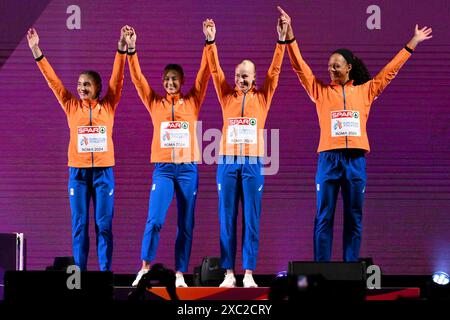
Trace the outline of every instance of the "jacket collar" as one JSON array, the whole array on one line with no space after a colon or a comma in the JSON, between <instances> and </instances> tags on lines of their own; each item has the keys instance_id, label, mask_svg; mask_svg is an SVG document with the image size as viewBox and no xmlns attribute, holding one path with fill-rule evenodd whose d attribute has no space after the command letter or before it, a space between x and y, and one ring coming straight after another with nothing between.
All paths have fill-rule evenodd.
<instances>
[{"instance_id":1,"label":"jacket collar","mask_svg":"<svg viewBox=\"0 0 450 320\"><path fill-rule=\"evenodd\" d=\"M235 95L238 96L243 96L244 94L244 92L241 90L237 88L239 87L235 86L234 91L235 91ZM256 92L256 88L255 85L251 85L253 86L245 93L251 93L250 92L254 93Z\"/></svg>"},{"instance_id":2,"label":"jacket collar","mask_svg":"<svg viewBox=\"0 0 450 320\"><path fill-rule=\"evenodd\" d=\"M166 94L165 98L171 105L173 101L174 105L175 104L183 101L183 95L181 92L173 95L171 95L167 93Z\"/></svg>"},{"instance_id":3,"label":"jacket collar","mask_svg":"<svg viewBox=\"0 0 450 320\"><path fill-rule=\"evenodd\" d=\"M99 100L98 98L96 99L86 99L82 100L81 99L82 107L88 107L86 108L92 107L92 108L98 105L96 104L99 104Z\"/></svg>"},{"instance_id":4,"label":"jacket collar","mask_svg":"<svg viewBox=\"0 0 450 320\"><path fill-rule=\"evenodd\" d=\"M350 80L346 82L344 86L346 87L349 86L353 85L354 80ZM330 84L332 86L342 86L341 84L335 81L331 81Z\"/></svg>"}]
</instances>

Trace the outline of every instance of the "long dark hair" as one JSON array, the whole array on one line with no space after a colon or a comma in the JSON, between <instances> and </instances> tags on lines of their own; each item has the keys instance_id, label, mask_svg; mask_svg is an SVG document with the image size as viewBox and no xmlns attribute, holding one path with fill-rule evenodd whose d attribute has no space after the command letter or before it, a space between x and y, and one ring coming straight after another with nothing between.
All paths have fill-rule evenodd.
<instances>
[{"instance_id":1,"label":"long dark hair","mask_svg":"<svg viewBox=\"0 0 450 320\"><path fill-rule=\"evenodd\" d=\"M371 78L370 74L366 66L362 60L353 54L353 52L347 49L338 49L333 52L333 54L337 53L343 56L347 63L352 65L352 69L350 71L349 78L354 81L354 85L361 85L372 79Z\"/></svg>"},{"instance_id":2,"label":"long dark hair","mask_svg":"<svg viewBox=\"0 0 450 320\"><path fill-rule=\"evenodd\" d=\"M80 75L85 75L89 76L93 79L96 84L98 88L95 98L99 98L102 88L102 80L100 76L96 71L90 70L85 70L87 71L83 71Z\"/></svg>"}]
</instances>

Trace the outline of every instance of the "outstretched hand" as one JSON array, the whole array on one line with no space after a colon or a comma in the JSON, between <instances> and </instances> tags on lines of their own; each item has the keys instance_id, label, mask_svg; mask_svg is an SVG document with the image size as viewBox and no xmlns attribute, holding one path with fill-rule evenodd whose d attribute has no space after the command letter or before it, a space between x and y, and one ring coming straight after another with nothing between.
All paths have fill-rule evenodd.
<instances>
[{"instance_id":1,"label":"outstretched hand","mask_svg":"<svg viewBox=\"0 0 450 320\"><path fill-rule=\"evenodd\" d=\"M30 49L34 49L33 48L38 46L39 44L39 37L36 30L34 28L30 28L27 33L27 38Z\"/></svg>"},{"instance_id":2,"label":"outstretched hand","mask_svg":"<svg viewBox=\"0 0 450 320\"><path fill-rule=\"evenodd\" d=\"M30 28L27 32L27 36L28 44L30 48L35 59L36 59L42 56L42 52L39 47L39 37L36 30L34 28Z\"/></svg>"},{"instance_id":3,"label":"outstretched hand","mask_svg":"<svg viewBox=\"0 0 450 320\"><path fill-rule=\"evenodd\" d=\"M203 32L205 36L205 37L208 41L212 41L215 40L216 30L215 24L213 20L211 19L205 19L207 20L203 21Z\"/></svg>"},{"instance_id":4,"label":"outstretched hand","mask_svg":"<svg viewBox=\"0 0 450 320\"><path fill-rule=\"evenodd\" d=\"M419 28L417 24L416 24L415 28L414 35L408 43L407 46L411 49L415 49L417 45L421 42L432 38L432 28L429 28L426 26L420 29Z\"/></svg>"},{"instance_id":5,"label":"outstretched hand","mask_svg":"<svg viewBox=\"0 0 450 320\"><path fill-rule=\"evenodd\" d=\"M416 23L414 37L418 43L419 43L425 40L431 39L432 37L431 32L432 34L432 29L431 27L429 28L426 26L421 29L420 30L418 26Z\"/></svg>"}]
</instances>

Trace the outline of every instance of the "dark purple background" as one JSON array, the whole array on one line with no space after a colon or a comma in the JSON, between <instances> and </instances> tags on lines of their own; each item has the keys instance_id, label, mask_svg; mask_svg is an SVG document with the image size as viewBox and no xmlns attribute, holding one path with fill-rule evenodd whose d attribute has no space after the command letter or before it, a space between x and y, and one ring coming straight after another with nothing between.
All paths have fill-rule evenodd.
<instances>
[{"instance_id":1,"label":"dark purple background","mask_svg":"<svg viewBox=\"0 0 450 320\"><path fill-rule=\"evenodd\" d=\"M433 26L434 39L420 45L398 76L373 106L368 128L372 151L368 156L368 180L364 217L362 256L371 256L384 272L392 274L426 274L438 269L450 270L450 162L449 145L450 57L449 1L355 1L226 1L221 3L176 1L46 1L27 1L27 6L16 1L2 2L0 27L8 32L1 37L0 86L0 232L24 232L28 240L28 269L42 269L53 262L53 256L71 255L70 214L67 193L67 159L68 131L66 118L35 64L25 38L26 27L34 25L39 32L41 48L67 87L74 92L79 73L86 68L100 71L105 83L109 78L121 26L128 23L136 28L141 66L151 85L159 92L164 92L160 83L162 69L168 63L179 63L184 66L187 80L184 92L192 85L200 60L204 38L200 25L207 16L215 19L220 60L229 82L233 80L234 66L245 57L255 61L260 83L270 63L276 40L276 5L281 4L292 17L294 29L304 57L319 77L327 81L326 67L329 53L339 47L347 47L363 58L373 75L411 38L415 23ZM267 128L280 129L280 169L278 175L266 177L261 226L260 256L256 273L272 273L286 269L289 260L312 260L312 235L315 206L314 180L319 132L315 109L292 71L286 54L279 83L267 121ZM114 137L116 153L116 197L114 227L115 244L113 266L114 272L133 273L140 267L140 246L147 210L152 168L149 163L152 128L148 113L139 99L126 66L124 90L115 120ZM217 256L219 251L215 166L201 165L195 231L190 270L206 255ZM176 206L174 200L162 231L157 260L173 267L174 241L176 229ZM204 129L222 127L221 112L211 81L201 115ZM81 30L66 29L67 7L75 3L81 7ZM381 7L381 30L367 30L367 7L373 3ZM339 203L336 216L334 259L341 258L342 207ZM97 269L94 230L91 224L91 250L89 268ZM240 268L240 250L237 259Z\"/></svg>"}]
</instances>

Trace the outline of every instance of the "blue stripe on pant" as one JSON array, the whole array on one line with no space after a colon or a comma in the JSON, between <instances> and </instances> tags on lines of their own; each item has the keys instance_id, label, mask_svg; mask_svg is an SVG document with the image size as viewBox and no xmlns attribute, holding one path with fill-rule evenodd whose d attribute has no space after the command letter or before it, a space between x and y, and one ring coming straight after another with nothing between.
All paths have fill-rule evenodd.
<instances>
[{"instance_id":1,"label":"blue stripe on pant","mask_svg":"<svg viewBox=\"0 0 450 320\"><path fill-rule=\"evenodd\" d=\"M256 266L259 244L259 229L261 209L261 204L264 181L263 168L260 157L252 157L220 156L220 159L217 170L217 181L219 201L220 242L221 252L221 267L227 269L234 269L235 265L236 249L236 229L239 198L242 202L243 222L242 244L243 269L254 270Z\"/></svg>"},{"instance_id":2,"label":"blue stripe on pant","mask_svg":"<svg viewBox=\"0 0 450 320\"><path fill-rule=\"evenodd\" d=\"M86 270L89 250L89 207L91 196L93 201L98 259L101 271L106 271L111 269L113 246L112 223L114 207L114 176L112 167L92 168L79 168L69 167L69 181L68 185L70 204L72 215L72 241L74 260L81 270Z\"/></svg>"},{"instance_id":3,"label":"blue stripe on pant","mask_svg":"<svg viewBox=\"0 0 450 320\"><path fill-rule=\"evenodd\" d=\"M179 164L169 163L155 163L149 201L149 209L142 244L141 259L150 262L155 259L157 249L160 236L160 231L165 221L167 211L173 198L174 192L176 192L178 213L178 224L175 247L175 265L177 271L187 272L191 252L194 224L194 214L198 183L198 175L197 164L193 163L183 163Z\"/></svg>"},{"instance_id":4,"label":"blue stripe on pant","mask_svg":"<svg viewBox=\"0 0 450 320\"><path fill-rule=\"evenodd\" d=\"M334 215L339 188L342 188L342 195L344 207L343 252L343 261L357 261L359 257L362 229L362 209L363 205L366 181L366 163L363 150L348 149L350 150L339 150L327 151L319 153L317 173L316 176L316 186L317 208L314 229L314 257L316 261L330 261L332 253L333 229Z\"/></svg>"}]
</instances>

